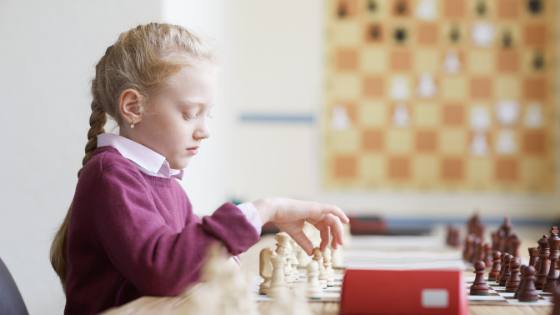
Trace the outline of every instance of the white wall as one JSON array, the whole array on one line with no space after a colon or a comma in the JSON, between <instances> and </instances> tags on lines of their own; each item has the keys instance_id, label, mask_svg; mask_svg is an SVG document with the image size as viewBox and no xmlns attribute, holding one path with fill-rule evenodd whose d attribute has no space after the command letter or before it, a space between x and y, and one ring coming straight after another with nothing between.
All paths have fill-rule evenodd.
<instances>
[{"instance_id":1,"label":"white wall","mask_svg":"<svg viewBox=\"0 0 560 315\"><path fill-rule=\"evenodd\" d=\"M28 1L2 0L0 4L0 104L0 162L2 175L0 179L0 255L10 270L24 298L30 314L62 314L65 301L58 279L51 267L48 257L51 240L54 230L63 219L73 195L86 144L91 100L89 88L95 64L120 33L142 23L159 20L161 15L161 2L148 0L132 1L73 1L69 0L47 1Z\"/></svg>"}]
</instances>

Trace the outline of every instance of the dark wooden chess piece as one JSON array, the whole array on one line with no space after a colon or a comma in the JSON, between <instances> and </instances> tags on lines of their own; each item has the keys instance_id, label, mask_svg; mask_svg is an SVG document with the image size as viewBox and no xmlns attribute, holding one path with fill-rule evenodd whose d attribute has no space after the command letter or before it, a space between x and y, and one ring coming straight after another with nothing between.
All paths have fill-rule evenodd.
<instances>
[{"instance_id":1,"label":"dark wooden chess piece","mask_svg":"<svg viewBox=\"0 0 560 315\"><path fill-rule=\"evenodd\" d=\"M505 267L505 261L504 263L505 256L510 255L506 252L502 252L504 253L501 253L500 258L501 267L498 275L496 279L496 281L499 285L500 279L504 271Z\"/></svg>"},{"instance_id":2,"label":"dark wooden chess piece","mask_svg":"<svg viewBox=\"0 0 560 315\"><path fill-rule=\"evenodd\" d=\"M542 11L543 7L542 0L528 0L527 2L527 6L530 13L534 14L538 14Z\"/></svg>"},{"instance_id":3,"label":"dark wooden chess piece","mask_svg":"<svg viewBox=\"0 0 560 315\"><path fill-rule=\"evenodd\" d=\"M506 242L506 234L503 228L498 231L498 247L499 251L503 253L504 252L506 251L506 246L505 248Z\"/></svg>"},{"instance_id":4,"label":"dark wooden chess piece","mask_svg":"<svg viewBox=\"0 0 560 315\"><path fill-rule=\"evenodd\" d=\"M481 239L477 237L475 237L473 243L473 252L469 260L470 262L474 264L477 260L478 262L479 254L479 253L481 249Z\"/></svg>"},{"instance_id":5,"label":"dark wooden chess piece","mask_svg":"<svg viewBox=\"0 0 560 315\"><path fill-rule=\"evenodd\" d=\"M510 237L511 249L512 254L514 257L521 258L520 249L521 241L516 233L512 233Z\"/></svg>"},{"instance_id":6,"label":"dark wooden chess piece","mask_svg":"<svg viewBox=\"0 0 560 315\"><path fill-rule=\"evenodd\" d=\"M488 277L488 281L494 280L495 281L496 280L498 275L501 268L501 262L500 257L501 253L498 251L494 251L492 255L493 261L492 269L489 274Z\"/></svg>"},{"instance_id":7,"label":"dark wooden chess piece","mask_svg":"<svg viewBox=\"0 0 560 315\"><path fill-rule=\"evenodd\" d=\"M520 293L521 289L524 285L524 272L527 266L526 265L522 265L520 269L520 279L521 279L520 283L516 289L514 294L514 298L517 299L518 299L519 291Z\"/></svg>"},{"instance_id":8,"label":"dark wooden chess piece","mask_svg":"<svg viewBox=\"0 0 560 315\"><path fill-rule=\"evenodd\" d=\"M407 7L406 2L402 0L399 0L396 4L395 11L397 15L407 15L408 8Z\"/></svg>"},{"instance_id":9,"label":"dark wooden chess piece","mask_svg":"<svg viewBox=\"0 0 560 315\"><path fill-rule=\"evenodd\" d=\"M486 5L484 1L479 1L476 8L476 11L479 16L484 16L487 10Z\"/></svg>"},{"instance_id":10,"label":"dark wooden chess piece","mask_svg":"<svg viewBox=\"0 0 560 315\"><path fill-rule=\"evenodd\" d=\"M496 231L491 233L492 243L492 251L499 251L499 243L498 232Z\"/></svg>"},{"instance_id":11,"label":"dark wooden chess piece","mask_svg":"<svg viewBox=\"0 0 560 315\"><path fill-rule=\"evenodd\" d=\"M534 286L535 272L535 268L532 266L527 266L524 270L524 285L520 290L518 295L520 302L531 302L536 301L540 298Z\"/></svg>"},{"instance_id":12,"label":"dark wooden chess piece","mask_svg":"<svg viewBox=\"0 0 560 315\"><path fill-rule=\"evenodd\" d=\"M504 31L502 38L502 43L504 48L509 48L512 46L512 42L513 40L510 31L506 30L507 31Z\"/></svg>"},{"instance_id":13,"label":"dark wooden chess piece","mask_svg":"<svg viewBox=\"0 0 560 315\"><path fill-rule=\"evenodd\" d=\"M347 14L346 2L344 1L339 1L339 4L337 12L339 17L340 18L344 18Z\"/></svg>"},{"instance_id":14,"label":"dark wooden chess piece","mask_svg":"<svg viewBox=\"0 0 560 315\"><path fill-rule=\"evenodd\" d=\"M511 274L510 269L510 263L513 257L514 256L507 254L504 258L504 269L502 274L499 280L499 285L501 286L505 286L507 281L509 278Z\"/></svg>"},{"instance_id":15,"label":"dark wooden chess piece","mask_svg":"<svg viewBox=\"0 0 560 315\"><path fill-rule=\"evenodd\" d=\"M454 247L458 247L460 246L459 229L453 225L449 225L447 228L447 236L446 241L447 245Z\"/></svg>"},{"instance_id":16,"label":"dark wooden chess piece","mask_svg":"<svg viewBox=\"0 0 560 315\"><path fill-rule=\"evenodd\" d=\"M560 286L558 286L552 291L553 295L553 300L554 306L553 310L552 315L560 315Z\"/></svg>"},{"instance_id":17,"label":"dark wooden chess piece","mask_svg":"<svg viewBox=\"0 0 560 315\"><path fill-rule=\"evenodd\" d=\"M369 0L368 3L367 7L370 12L375 12L377 8L377 5L375 1L373 0Z\"/></svg>"},{"instance_id":18,"label":"dark wooden chess piece","mask_svg":"<svg viewBox=\"0 0 560 315\"><path fill-rule=\"evenodd\" d=\"M368 34L371 39L374 40L378 40L381 36L381 29L380 25L376 24L371 24L373 25L370 25Z\"/></svg>"},{"instance_id":19,"label":"dark wooden chess piece","mask_svg":"<svg viewBox=\"0 0 560 315\"><path fill-rule=\"evenodd\" d=\"M451 42L455 43L458 42L459 38L460 38L460 34L459 29L455 26L451 28L450 37Z\"/></svg>"},{"instance_id":20,"label":"dark wooden chess piece","mask_svg":"<svg viewBox=\"0 0 560 315\"><path fill-rule=\"evenodd\" d=\"M511 274L509 278L506 283L506 292L514 292L520 283L519 270L521 264L520 262L520 258L516 257L512 257L514 258L510 261L510 268Z\"/></svg>"},{"instance_id":21,"label":"dark wooden chess piece","mask_svg":"<svg viewBox=\"0 0 560 315\"><path fill-rule=\"evenodd\" d=\"M463 260L468 261L472 255L473 247L474 236L472 234L468 234L466 238L464 251L463 252Z\"/></svg>"},{"instance_id":22,"label":"dark wooden chess piece","mask_svg":"<svg viewBox=\"0 0 560 315\"><path fill-rule=\"evenodd\" d=\"M537 246L537 252L536 254L537 258L536 262L534 266L536 270L539 270L542 262L540 257L539 256L540 252L541 254L541 250L540 246Z\"/></svg>"},{"instance_id":23,"label":"dark wooden chess piece","mask_svg":"<svg viewBox=\"0 0 560 315\"><path fill-rule=\"evenodd\" d=\"M543 292L552 292L557 285L557 283L559 276L558 270L556 269L557 263L559 257L560 237L558 237L558 230L555 225L551 230L551 236L548 240L549 250L550 248L550 253L547 258L549 262L550 267L549 268L549 272L547 276L546 280L542 287Z\"/></svg>"},{"instance_id":24,"label":"dark wooden chess piece","mask_svg":"<svg viewBox=\"0 0 560 315\"><path fill-rule=\"evenodd\" d=\"M478 254L477 257L476 261L485 261L486 253L486 247L487 243L485 242L481 242L479 246ZM489 264L488 266L490 266ZM486 262L485 263L486 265Z\"/></svg>"},{"instance_id":25,"label":"dark wooden chess piece","mask_svg":"<svg viewBox=\"0 0 560 315\"><path fill-rule=\"evenodd\" d=\"M491 267L493 262L492 251L492 246L488 243L486 243L485 248L485 252L484 259L485 265L489 268Z\"/></svg>"},{"instance_id":26,"label":"dark wooden chess piece","mask_svg":"<svg viewBox=\"0 0 560 315\"><path fill-rule=\"evenodd\" d=\"M538 242L541 248L541 252L538 257L541 258L541 265L538 274L536 275L535 286L536 290L542 290L543 285L546 281L546 277L548 276L550 266L550 262L547 258L549 255L548 239L547 235L543 235L543 237Z\"/></svg>"},{"instance_id":27,"label":"dark wooden chess piece","mask_svg":"<svg viewBox=\"0 0 560 315\"><path fill-rule=\"evenodd\" d=\"M529 265L534 266L536 266L535 265L537 258L538 252L536 247L529 247L528 250L530 258L529 263Z\"/></svg>"},{"instance_id":28,"label":"dark wooden chess piece","mask_svg":"<svg viewBox=\"0 0 560 315\"><path fill-rule=\"evenodd\" d=\"M397 43L402 43L406 40L407 34L406 35L406 30L402 28L397 28L394 33L395 41L396 39Z\"/></svg>"},{"instance_id":29,"label":"dark wooden chess piece","mask_svg":"<svg viewBox=\"0 0 560 315\"><path fill-rule=\"evenodd\" d=\"M483 261L479 261L474 264L475 272L476 276L473 284L470 288L470 295L489 295L489 288L484 279L484 275L485 265Z\"/></svg>"},{"instance_id":30,"label":"dark wooden chess piece","mask_svg":"<svg viewBox=\"0 0 560 315\"><path fill-rule=\"evenodd\" d=\"M544 67L544 60L542 54L538 53L537 53L534 58L533 61L533 66L535 70L542 70Z\"/></svg>"}]
</instances>

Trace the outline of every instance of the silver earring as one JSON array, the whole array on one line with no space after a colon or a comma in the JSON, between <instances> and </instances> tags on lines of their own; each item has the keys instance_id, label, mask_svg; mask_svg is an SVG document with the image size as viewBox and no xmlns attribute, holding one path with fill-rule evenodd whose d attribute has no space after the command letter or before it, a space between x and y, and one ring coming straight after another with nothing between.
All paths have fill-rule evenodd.
<instances>
[{"instance_id":1,"label":"silver earring","mask_svg":"<svg viewBox=\"0 0 560 315\"><path fill-rule=\"evenodd\" d=\"M134 128L134 118L132 118L131 130L132 129Z\"/></svg>"}]
</instances>

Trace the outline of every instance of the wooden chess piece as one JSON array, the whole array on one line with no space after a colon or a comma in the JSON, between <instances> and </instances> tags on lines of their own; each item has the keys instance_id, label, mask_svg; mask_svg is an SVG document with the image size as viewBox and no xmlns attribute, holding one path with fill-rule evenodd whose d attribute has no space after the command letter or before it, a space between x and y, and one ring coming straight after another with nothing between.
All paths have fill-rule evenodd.
<instances>
[{"instance_id":1,"label":"wooden chess piece","mask_svg":"<svg viewBox=\"0 0 560 315\"><path fill-rule=\"evenodd\" d=\"M536 247L529 247L528 250L530 258L529 263L529 265L534 266L536 266L535 265L537 258L538 252Z\"/></svg>"},{"instance_id":2,"label":"wooden chess piece","mask_svg":"<svg viewBox=\"0 0 560 315\"><path fill-rule=\"evenodd\" d=\"M331 256L331 252L329 248L327 247L323 255L323 264L327 273L327 287L334 287L334 271L332 268Z\"/></svg>"},{"instance_id":3,"label":"wooden chess piece","mask_svg":"<svg viewBox=\"0 0 560 315\"><path fill-rule=\"evenodd\" d=\"M481 249L481 239L477 237L476 236L473 242L473 249L474 247L473 253L470 258L469 261L474 264L477 260Z\"/></svg>"},{"instance_id":4,"label":"wooden chess piece","mask_svg":"<svg viewBox=\"0 0 560 315\"><path fill-rule=\"evenodd\" d=\"M518 296L521 289L524 285L525 280L524 277L524 272L527 265L522 265L520 269L520 279L521 279L520 283L516 289L514 294L514 298L517 299L518 299Z\"/></svg>"},{"instance_id":5,"label":"wooden chess piece","mask_svg":"<svg viewBox=\"0 0 560 315\"><path fill-rule=\"evenodd\" d=\"M492 241L492 251L499 251L499 243L498 232L493 232L491 233Z\"/></svg>"},{"instance_id":6,"label":"wooden chess piece","mask_svg":"<svg viewBox=\"0 0 560 315\"><path fill-rule=\"evenodd\" d=\"M509 278L506 283L506 292L514 292L520 283L519 270L521 264L520 262L520 258L514 256L510 262L510 270L511 274Z\"/></svg>"},{"instance_id":7,"label":"wooden chess piece","mask_svg":"<svg viewBox=\"0 0 560 315\"><path fill-rule=\"evenodd\" d=\"M527 266L524 271L524 285L520 290L518 295L520 302L531 302L536 301L540 298L535 288L534 282L535 276L535 268L532 266Z\"/></svg>"},{"instance_id":8,"label":"wooden chess piece","mask_svg":"<svg viewBox=\"0 0 560 315\"><path fill-rule=\"evenodd\" d=\"M551 230L551 236L548 240L549 250L550 248L550 253L547 258L549 262L550 267L549 268L549 272L547 276L546 280L542 287L543 292L552 292L557 285L557 283L559 276L558 270L556 269L557 263L559 257L560 237L558 237L558 230L555 225Z\"/></svg>"},{"instance_id":9,"label":"wooden chess piece","mask_svg":"<svg viewBox=\"0 0 560 315\"><path fill-rule=\"evenodd\" d=\"M496 280L498 275L501 268L501 264L500 255L502 254L498 251L494 251L492 255L493 259L493 262L492 269L489 274L488 277L488 281L494 280L495 281Z\"/></svg>"},{"instance_id":10,"label":"wooden chess piece","mask_svg":"<svg viewBox=\"0 0 560 315\"><path fill-rule=\"evenodd\" d=\"M292 269L292 275L294 280L298 280L299 278L299 271L297 267L299 264L299 262L297 258L296 253L302 250L292 238L289 239L289 244L291 248L291 257L290 262Z\"/></svg>"},{"instance_id":11,"label":"wooden chess piece","mask_svg":"<svg viewBox=\"0 0 560 315\"><path fill-rule=\"evenodd\" d=\"M552 315L560 315L560 285L559 285L552 291L553 297L554 308L553 309Z\"/></svg>"},{"instance_id":12,"label":"wooden chess piece","mask_svg":"<svg viewBox=\"0 0 560 315\"><path fill-rule=\"evenodd\" d=\"M271 285L272 273L272 267L271 258L273 251L269 248L265 248L260 252L259 275L265 280L259 287L259 294L266 294Z\"/></svg>"},{"instance_id":13,"label":"wooden chess piece","mask_svg":"<svg viewBox=\"0 0 560 315\"><path fill-rule=\"evenodd\" d=\"M504 252L506 251L505 242L506 237L505 232L502 227L498 232L498 250L503 253Z\"/></svg>"},{"instance_id":14,"label":"wooden chess piece","mask_svg":"<svg viewBox=\"0 0 560 315\"><path fill-rule=\"evenodd\" d=\"M501 286L505 286L507 281L509 278L511 274L510 269L510 263L513 256L508 254L504 258L504 269L499 281L499 285Z\"/></svg>"},{"instance_id":15,"label":"wooden chess piece","mask_svg":"<svg viewBox=\"0 0 560 315\"><path fill-rule=\"evenodd\" d=\"M313 257L312 259L317 262L318 266L319 276L319 281L322 288L327 288L327 274L322 263L323 259L322 258L322 254L321 249L317 247L313 249Z\"/></svg>"},{"instance_id":16,"label":"wooden chess piece","mask_svg":"<svg viewBox=\"0 0 560 315\"><path fill-rule=\"evenodd\" d=\"M536 253L537 258L536 262L534 266L536 270L539 270L542 263L542 261L539 255L541 254L541 249L539 245L537 248L537 255Z\"/></svg>"},{"instance_id":17,"label":"wooden chess piece","mask_svg":"<svg viewBox=\"0 0 560 315\"><path fill-rule=\"evenodd\" d=\"M484 279L484 275L485 265L483 261L480 261L476 262L474 267L476 276L473 285L471 285L470 290L470 295L489 295L489 288Z\"/></svg>"},{"instance_id":18,"label":"wooden chess piece","mask_svg":"<svg viewBox=\"0 0 560 315\"><path fill-rule=\"evenodd\" d=\"M317 261L313 260L306 267L308 278L306 293L307 298L312 299L321 299L323 291L319 282L318 276L319 274Z\"/></svg>"},{"instance_id":19,"label":"wooden chess piece","mask_svg":"<svg viewBox=\"0 0 560 315\"><path fill-rule=\"evenodd\" d=\"M285 258L283 255L283 250L281 246L279 246L276 251L271 255L271 260L273 267L271 283L270 287L267 291L267 296L273 298L279 297L283 294L286 289L285 275L284 270Z\"/></svg>"},{"instance_id":20,"label":"wooden chess piece","mask_svg":"<svg viewBox=\"0 0 560 315\"><path fill-rule=\"evenodd\" d=\"M546 281L546 277L548 276L550 266L550 262L547 258L549 255L548 235L544 235L538 242L541 248L541 251L539 255L541 259L541 265L535 280L535 288L538 290L542 290L543 285Z\"/></svg>"},{"instance_id":21,"label":"wooden chess piece","mask_svg":"<svg viewBox=\"0 0 560 315\"><path fill-rule=\"evenodd\" d=\"M291 251L290 253L291 246L289 245L289 241L291 237L285 232L281 232L276 234L277 246L281 246L283 250L281 252L284 260L284 265L285 281L287 285L291 285L294 281L292 273L292 269L289 258L291 257ZM278 250L277 253L281 253Z\"/></svg>"},{"instance_id":22,"label":"wooden chess piece","mask_svg":"<svg viewBox=\"0 0 560 315\"><path fill-rule=\"evenodd\" d=\"M505 264L504 259L506 255L510 255L506 252L502 252L504 253L501 253L500 258L501 267L498 275L496 279L496 281L499 285L500 279L503 273L505 268Z\"/></svg>"},{"instance_id":23,"label":"wooden chess piece","mask_svg":"<svg viewBox=\"0 0 560 315\"><path fill-rule=\"evenodd\" d=\"M521 258L520 249L521 241L518 236L517 234L513 233L512 234L510 238L511 246L511 252L514 254L512 254L514 257Z\"/></svg>"},{"instance_id":24,"label":"wooden chess piece","mask_svg":"<svg viewBox=\"0 0 560 315\"><path fill-rule=\"evenodd\" d=\"M486 247L487 243L485 242L481 242L479 246L479 249L476 261L485 261Z\"/></svg>"},{"instance_id":25,"label":"wooden chess piece","mask_svg":"<svg viewBox=\"0 0 560 315\"><path fill-rule=\"evenodd\" d=\"M472 234L468 234L465 241L465 248L463 254L463 260L468 261L472 255L473 247L474 236Z\"/></svg>"},{"instance_id":26,"label":"wooden chess piece","mask_svg":"<svg viewBox=\"0 0 560 315\"><path fill-rule=\"evenodd\" d=\"M491 244L487 243L486 242L484 261L487 268L491 268L493 261L492 251L492 247Z\"/></svg>"}]
</instances>

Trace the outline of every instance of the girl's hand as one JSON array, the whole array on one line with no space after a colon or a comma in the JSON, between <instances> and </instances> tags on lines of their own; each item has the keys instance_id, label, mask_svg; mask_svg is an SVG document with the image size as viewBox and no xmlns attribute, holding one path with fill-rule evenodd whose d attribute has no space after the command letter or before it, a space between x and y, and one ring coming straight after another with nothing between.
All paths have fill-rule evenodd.
<instances>
[{"instance_id":1,"label":"girl's hand","mask_svg":"<svg viewBox=\"0 0 560 315\"><path fill-rule=\"evenodd\" d=\"M291 236L304 250L308 255L312 254L313 245L302 230L305 220L313 225L320 231L321 238L320 251L325 251L329 241L330 234L333 235L332 245L333 249L337 249L339 245L343 245L344 231L343 233L342 223L348 224L349 220L342 210L335 206L284 198L273 197L258 200L253 203L258 211L263 224L270 221L274 223L280 230L285 232Z\"/></svg>"}]
</instances>

